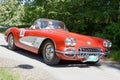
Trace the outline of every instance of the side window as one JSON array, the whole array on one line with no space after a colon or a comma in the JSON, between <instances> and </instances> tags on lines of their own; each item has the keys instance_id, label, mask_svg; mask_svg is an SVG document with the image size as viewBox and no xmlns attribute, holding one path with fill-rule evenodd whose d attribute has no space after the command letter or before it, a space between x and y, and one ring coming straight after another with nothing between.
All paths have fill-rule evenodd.
<instances>
[{"instance_id":1,"label":"side window","mask_svg":"<svg viewBox=\"0 0 120 80\"><path fill-rule=\"evenodd\" d=\"M41 28L46 28L48 25L48 21L41 21Z\"/></svg>"},{"instance_id":2,"label":"side window","mask_svg":"<svg viewBox=\"0 0 120 80\"><path fill-rule=\"evenodd\" d=\"M37 28L38 29L39 28L40 30L41 26L41 22L42 21L38 20L34 22L34 24Z\"/></svg>"}]
</instances>

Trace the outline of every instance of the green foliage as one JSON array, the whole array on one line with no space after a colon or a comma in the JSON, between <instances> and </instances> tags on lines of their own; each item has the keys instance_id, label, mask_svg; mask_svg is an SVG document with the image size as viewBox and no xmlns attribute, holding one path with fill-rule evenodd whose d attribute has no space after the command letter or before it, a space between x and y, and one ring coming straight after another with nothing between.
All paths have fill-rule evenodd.
<instances>
[{"instance_id":1,"label":"green foliage","mask_svg":"<svg viewBox=\"0 0 120 80\"><path fill-rule=\"evenodd\" d=\"M6 30L7 29L0 29L0 33L4 33Z\"/></svg>"},{"instance_id":2,"label":"green foliage","mask_svg":"<svg viewBox=\"0 0 120 80\"><path fill-rule=\"evenodd\" d=\"M87 27L87 25L83 24L78 24L72 29L72 33L73 32L84 34L87 34L87 32L85 32L85 31Z\"/></svg>"},{"instance_id":3,"label":"green foliage","mask_svg":"<svg viewBox=\"0 0 120 80\"><path fill-rule=\"evenodd\" d=\"M21 22L20 19L21 21L21 16L23 16L24 12L24 8L23 7L19 7L18 2L18 0L5 0L1 3L0 4L0 13L1 11L0 16L0 25L11 26L23 25L25 24L21 23Z\"/></svg>"},{"instance_id":4,"label":"green foliage","mask_svg":"<svg viewBox=\"0 0 120 80\"><path fill-rule=\"evenodd\" d=\"M10 72L10 70L2 68L0 68L0 80L19 80L19 76Z\"/></svg>"},{"instance_id":5,"label":"green foliage","mask_svg":"<svg viewBox=\"0 0 120 80\"><path fill-rule=\"evenodd\" d=\"M113 45L114 48L119 49L120 41L120 23L111 23L110 25L106 26L104 33L105 35L106 33L106 38L110 39L112 41ZM109 34L110 34L110 35L109 36Z\"/></svg>"},{"instance_id":6,"label":"green foliage","mask_svg":"<svg viewBox=\"0 0 120 80\"><path fill-rule=\"evenodd\" d=\"M115 50L113 51L111 51L111 55L110 55L109 59L112 60L120 62L120 50L116 50L118 51Z\"/></svg>"}]
</instances>

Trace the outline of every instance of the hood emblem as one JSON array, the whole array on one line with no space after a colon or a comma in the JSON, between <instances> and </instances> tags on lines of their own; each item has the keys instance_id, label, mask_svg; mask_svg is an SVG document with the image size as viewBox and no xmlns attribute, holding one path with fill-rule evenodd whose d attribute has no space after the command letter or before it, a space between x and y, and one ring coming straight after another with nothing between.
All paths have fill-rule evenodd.
<instances>
[{"instance_id":1,"label":"hood emblem","mask_svg":"<svg viewBox=\"0 0 120 80\"><path fill-rule=\"evenodd\" d=\"M89 45L91 45L91 42L89 41L86 43Z\"/></svg>"}]
</instances>

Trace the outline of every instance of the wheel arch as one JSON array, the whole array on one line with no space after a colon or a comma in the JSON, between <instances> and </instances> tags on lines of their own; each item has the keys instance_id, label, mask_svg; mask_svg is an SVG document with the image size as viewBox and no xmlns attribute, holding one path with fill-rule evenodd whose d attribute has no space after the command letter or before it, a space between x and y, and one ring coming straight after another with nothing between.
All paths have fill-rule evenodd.
<instances>
[{"instance_id":1,"label":"wheel arch","mask_svg":"<svg viewBox=\"0 0 120 80\"><path fill-rule=\"evenodd\" d=\"M11 29L10 27L7 31L6 29L5 35L6 37L6 41L8 41L8 37L11 33L14 37L15 32L19 30L17 29L19 28L13 27Z\"/></svg>"},{"instance_id":2,"label":"wheel arch","mask_svg":"<svg viewBox=\"0 0 120 80\"><path fill-rule=\"evenodd\" d=\"M13 34L12 32L9 32L6 39L8 43L8 38L10 34L14 35Z\"/></svg>"},{"instance_id":3,"label":"wheel arch","mask_svg":"<svg viewBox=\"0 0 120 80\"><path fill-rule=\"evenodd\" d=\"M42 55L43 45L44 47L45 42L49 40L50 41L52 42L56 50L56 46L55 41L49 38L47 38L43 40L39 48L38 53L38 54Z\"/></svg>"}]
</instances>

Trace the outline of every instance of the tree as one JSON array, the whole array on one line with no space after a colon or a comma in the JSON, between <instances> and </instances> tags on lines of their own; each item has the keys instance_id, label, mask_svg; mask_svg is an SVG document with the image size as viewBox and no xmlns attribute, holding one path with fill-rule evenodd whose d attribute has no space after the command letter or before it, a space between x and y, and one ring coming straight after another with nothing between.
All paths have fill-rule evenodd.
<instances>
[{"instance_id":1,"label":"tree","mask_svg":"<svg viewBox=\"0 0 120 80\"><path fill-rule=\"evenodd\" d=\"M18 1L19 0L4 0L0 5L1 8L0 9L1 14L0 12L1 19L0 17L0 23L1 25L5 25L12 26L21 25L20 19L21 19L22 14L24 14L24 8L19 6Z\"/></svg>"},{"instance_id":2,"label":"tree","mask_svg":"<svg viewBox=\"0 0 120 80\"><path fill-rule=\"evenodd\" d=\"M1 9L0 10L1 14L0 12L1 19L0 17L0 24L6 25L25 26L30 26L36 19L41 18L46 18L57 19L62 21L66 23L68 29L75 32L80 33L91 35L98 36L110 39L110 40L114 40L113 43L118 44L119 44L119 39L117 40L113 39L113 37L108 37L117 35L118 38L119 34L119 31L117 31L120 27L119 28L120 18L120 0L81 0L34 0L28 4L21 5L17 3L20 1L16 0L6 0L1 4L0 5ZM115 32L111 30L115 30L117 32ZM118 48L118 45L117 46Z\"/></svg>"}]
</instances>

